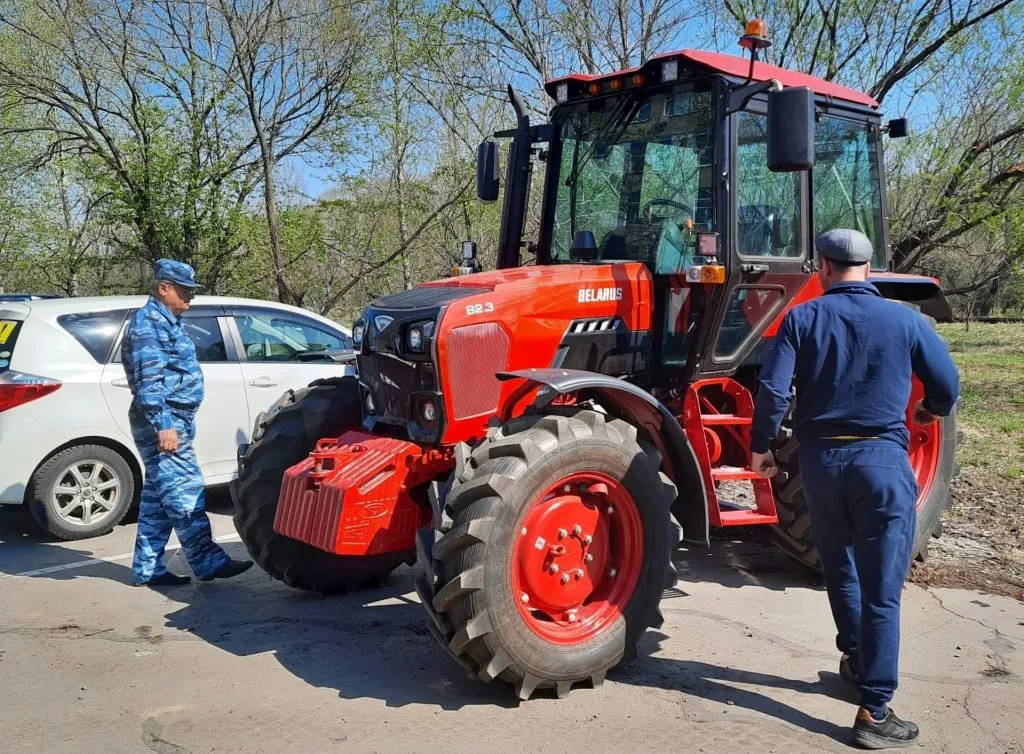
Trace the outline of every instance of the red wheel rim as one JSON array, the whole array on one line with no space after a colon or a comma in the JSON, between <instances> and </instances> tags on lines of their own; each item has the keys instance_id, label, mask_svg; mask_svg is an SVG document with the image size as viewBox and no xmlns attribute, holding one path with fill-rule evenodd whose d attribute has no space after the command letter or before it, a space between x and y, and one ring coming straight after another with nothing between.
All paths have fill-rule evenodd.
<instances>
[{"instance_id":1,"label":"red wheel rim","mask_svg":"<svg viewBox=\"0 0 1024 754\"><path fill-rule=\"evenodd\" d=\"M929 425L920 425L913 420L913 408L924 396L923 384L915 377L913 381L911 397L907 412L906 421L910 436L908 451L911 465L919 486L919 494L916 505L919 513L928 497L936 476L941 452L941 420Z\"/></svg>"},{"instance_id":2,"label":"red wheel rim","mask_svg":"<svg viewBox=\"0 0 1024 754\"><path fill-rule=\"evenodd\" d=\"M566 476L545 490L525 513L512 551L511 572L512 586L521 618L534 634L552 643L569 645L586 641L614 623L625 609L635 590L643 563L644 543L640 514L631 496L621 482L601 473L585 472Z\"/></svg>"}]
</instances>

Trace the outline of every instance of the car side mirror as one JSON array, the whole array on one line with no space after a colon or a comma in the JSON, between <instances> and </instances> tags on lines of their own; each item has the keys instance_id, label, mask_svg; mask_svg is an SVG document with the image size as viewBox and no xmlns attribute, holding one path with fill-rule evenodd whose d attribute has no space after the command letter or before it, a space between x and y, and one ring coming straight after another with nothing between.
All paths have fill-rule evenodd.
<instances>
[{"instance_id":1,"label":"car side mirror","mask_svg":"<svg viewBox=\"0 0 1024 754\"><path fill-rule=\"evenodd\" d=\"M479 144L477 155L477 196L481 201L490 202L498 199L499 191L499 160L497 144L489 139Z\"/></svg>"},{"instance_id":2,"label":"car side mirror","mask_svg":"<svg viewBox=\"0 0 1024 754\"><path fill-rule=\"evenodd\" d=\"M815 161L815 112L813 91L807 87L793 87L768 92L767 130L767 159L769 171L777 172L794 172L812 169Z\"/></svg>"}]
</instances>

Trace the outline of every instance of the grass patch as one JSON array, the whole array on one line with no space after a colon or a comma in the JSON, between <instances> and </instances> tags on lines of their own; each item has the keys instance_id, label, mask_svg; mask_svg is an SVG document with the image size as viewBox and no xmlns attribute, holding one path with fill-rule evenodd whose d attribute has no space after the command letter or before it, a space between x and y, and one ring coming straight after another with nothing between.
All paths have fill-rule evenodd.
<instances>
[{"instance_id":1,"label":"grass patch","mask_svg":"<svg viewBox=\"0 0 1024 754\"><path fill-rule=\"evenodd\" d=\"M950 347L950 352L961 373L961 406L958 418L959 428L964 432L964 441L959 450L959 460L969 480L973 472L980 475L977 481L999 482L1008 487L1004 493L1011 498L1024 499L1024 325L1020 324L973 324L969 332L965 331L962 324L942 324L938 330ZM1024 516L1024 500L1022 500L1020 513Z\"/></svg>"}]
</instances>

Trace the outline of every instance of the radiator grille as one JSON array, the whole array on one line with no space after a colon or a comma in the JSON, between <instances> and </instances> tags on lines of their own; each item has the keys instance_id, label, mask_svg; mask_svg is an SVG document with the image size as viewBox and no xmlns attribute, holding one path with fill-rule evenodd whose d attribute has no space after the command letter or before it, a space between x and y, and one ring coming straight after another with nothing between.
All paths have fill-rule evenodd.
<instances>
[{"instance_id":1,"label":"radiator grille","mask_svg":"<svg viewBox=\"0 0 1024 754\"><path fill-rule=\"evenodd\" d=\"M451 399L454 418L462 419L492 411L497 407L501 385L495 374L505 369L510 345L509 337L497 323L483 323L455 328L450 334L448 350L448 370L451 380Z\"/></svg>"}]
</instances>

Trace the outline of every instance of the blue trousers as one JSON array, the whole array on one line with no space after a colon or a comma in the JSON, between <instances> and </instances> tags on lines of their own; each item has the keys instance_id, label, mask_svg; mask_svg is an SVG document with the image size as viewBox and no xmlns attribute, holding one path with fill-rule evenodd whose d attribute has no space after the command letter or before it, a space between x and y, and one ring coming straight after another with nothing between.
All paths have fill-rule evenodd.
<instances>
[{"instance_id":1,"label":"blue trousers","mask_svg":"<svg viewBox=\"0 0 1024 754\"><path fill-rule=\"evenodd\" d=\"M166 572L162 557L172 529L176 532L190 566L197 578L206 579L231 559L213 540L210 522L205 510L205 488L193 445L195 436L194 413L172 411L179 442L178 450L173 453L159 452L157 442L157 434L151 425L133 411L129 415L133 438L145 465L145 481L142 491L132 570L134 583L144 583Z\"/></svg>"},{"instance_id":2,"label":"blue trousers","mask_svg":"<svg viewBox=\"0 0 1024 754\"><path fill-rule=\"evenodd\" d=\"M915 533L918 486L904 447L886 440L865 440L800 447L800 466L812 523L812 534L820 556L829 600L837 630L837 648L850 655L859 676L861 703L878 720L884 715L898 685L898 661L900 637L900 605L903 586L909 569Z\"/></svg>"}]
</instances>

